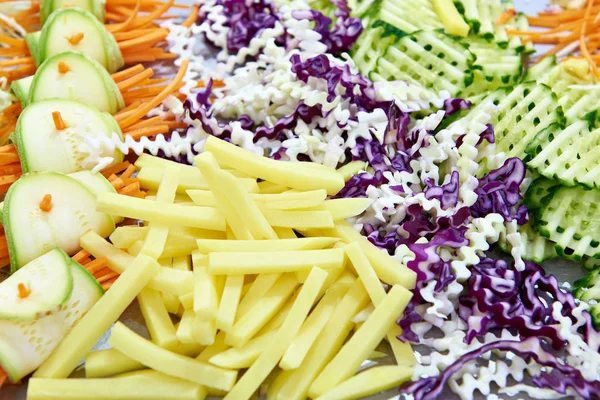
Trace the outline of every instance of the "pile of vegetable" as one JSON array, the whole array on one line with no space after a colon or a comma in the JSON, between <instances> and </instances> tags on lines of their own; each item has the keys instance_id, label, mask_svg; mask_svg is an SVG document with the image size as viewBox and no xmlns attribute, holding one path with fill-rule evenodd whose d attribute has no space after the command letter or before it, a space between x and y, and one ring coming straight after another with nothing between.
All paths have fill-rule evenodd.
<instances>
[{"instance_id":1,"label":"pile of vegetable","mask_svg":"<svg viewBox=\"0 0 600 400\"><path fill-rule=\"evenodd\" d=\"M589 0L579 9L550 8L538 17L518 13L511 2L463 0L270 1L208 0L194 6L185 21L155 22L173 3L110 0L102 26L103 9L64 8L44 0L40 11L17 12L12 23L26 28L26 39L0 37L13 60L0 61L13 93L2 96L2 133L12 141L0 149L0 188L7 192L2 208L0 258L14 273L0 285L0 364L9 381L16 382L35 370L27 388L30 399L142 397L189 399L216 395L238 400L262 394L269 399L350 399L398 387L400 398L438 399L453 391L462 399L523 393L533 398L600 398L600 342L600 275L596 209L600 198L596 150L599 128L595 33L597 3ZM90 351L136 297L150 337L145 339L118 321L109 335L110 350ZM572 286L547 273L539 263L558 257L582 262L592 271ZM172 57L178 70L172 81L153 79L154 69L131 63ZM68 378L84 356L86 379ZM534 44L558 44L545 54L535 54ZM381 349L393 356L380 366ZM529 31L529 24L551 29L541 32ZM46 24L34 34L36 17ZM25 70L36 75L15 80Z\"/></svg>"}]
</instances>

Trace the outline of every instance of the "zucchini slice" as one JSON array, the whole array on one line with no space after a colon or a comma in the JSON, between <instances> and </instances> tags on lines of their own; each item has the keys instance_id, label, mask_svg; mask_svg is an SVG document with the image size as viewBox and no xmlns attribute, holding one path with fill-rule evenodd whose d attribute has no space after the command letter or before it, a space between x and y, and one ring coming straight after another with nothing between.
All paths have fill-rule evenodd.
<instances>
[{"instance_id":1,"label":"zucchini slice","mask_svg":"<svg viewBox=\"0 0 600 400\"><path fill-rule=\"evenodd\" d=\"M96 195L80 182L65 175L51 172L25 174L10 187L6 196L3 215L12 269L14 271L53 248L59 247L71 256L80 249L79 238L88 231L93 231L106 238L115 228L115 222L111 216L96 211ZM47 194L51 196L51 208L45 212L39 206Z\"/></svg>"},{"instance_id":2,"label":"zucchini slice","mask_svg":"<svg viewBox=\"0 0 600 400\"><path fill-rule=\"evenodd\" d=\"M29 262L0 284L0 320L32 320L49 313L56 311L70 296L73 286L73 281L70 269L68 256L61 249L55 249ZM24 294L20 291L24 289Z\"/></svg>"},{"instance_id":3,"label":"zucchini slice","mask_svg":"<svg viewBox=\"0 0 600 400\"><path fill-rule=\"evenodd\" d=\"M104 292L102 288L94 278L82 267L78 263L67 259L73 286L72 291L67 295L68 299L61 307L61 311L33 321L0 321L0 365L7 373L11 382L16 382L35 370L43 363L54 349L62 340L71 327L101 298ZM51 282L55 282L55 273L51 273L53 278Z\"/></svg>"},{"instance_id":4,"label":"zucchini slice","mask_svg":"<svg viewBox=\"0 0 600 400\"><path fill-rule=\"evenodd\" d=\"M37 65L48 58L66 51L78 51L97 61L111 73L115 72L124 65L123 58L115 39L98 20L92 13L80 8L61 8L52 13L43 26L39 40L36 53L32 53Z\"/></svg>"},{"instance_id":5,"label":"zucchini slice","mask_svg":"<svg viewBox=\"0 0 600 400\"><path fill-rule=\"evenodd\" d=\"M600 192L596 189L587 189L581 186L569 187L561 186L551 191L551 195L546 197L541 209L537 213L536 228L542 236L547 238L556 243L556 251L563 257L571 259L580 260L585 256L600 258L600 244L598 240L600 229Z\"/></svg>"},{"instance_id":6,"label":"zucchini slice","mask_svg":"<svg viewBox=\"0 0 600 400\"><path fill-rule=\"evenodd\" d=\"M82 183L96 195L107 192L112 193L117 193L116 189L112 185L102 174L98 173L93 173L88 170L83 170L77 172L68 174L68 176L77 180ZM124 220L124 218L120 216L112 216L117 224Z\"/></svg>"},{"instance_id":7,"label":"zucchini slice","mask_svg":"<svg viewBox=\"0 0 600 400\"><path fill-rule=\"evenodd\" d=\"M50 99L58 98L76 100L102 111L113 114L124 107L124 102L121 94L116 84L106 70L94 60L81 53L69 51L48 58L41 64L34 76L29 95L29 103Z\"/></svg>"},{"instance_id":8,"label":"zucchini slice","mask_svg":"<svg viewBox=\"0 0 600 400\"><path fill-rule=\"evenodd\" d=\"M104 23L105 13L105 1L101 0L41 0L40 13L40 18L43 25L47 18L56 10L66 8L81 8L93 14L100 22Z\"/></svg>"},{"instance_id":9,"label":"zucchini slice","mask_svg":"<svg viewBox=\"0 0 600 400\"><path fill-rule=\"evenodd\" d=\"M120 130L111 115L100 112L92 107L77 101L66 99L50 99L34 103L25 108L19 117L12 139L18 151L23 172L33 172L44 171L66 173L73 173L84 169L83 161L88 156L79 149L87 136L89 138L104 136L110 138L114 132L121 136ZM59 112L67 128L60 130L56 129L53 119L53 112ZM115 158L115 163L122 162L123 156L120 151L116 150L106 156Z\"/></svg>"},{"instance_id":10,"label":"zucchini slice","mask_svg":"<svg viewBox=\"0 0 600 400\"><path fill-rule=\"evenodd\" d=\"M27 77L13 81L11 85L11 89L12 93L16 96L20 103L23 108L27 107L29 94L31 84L33 80L33 76L29 76Z\"/></svg>"}]
</instances>

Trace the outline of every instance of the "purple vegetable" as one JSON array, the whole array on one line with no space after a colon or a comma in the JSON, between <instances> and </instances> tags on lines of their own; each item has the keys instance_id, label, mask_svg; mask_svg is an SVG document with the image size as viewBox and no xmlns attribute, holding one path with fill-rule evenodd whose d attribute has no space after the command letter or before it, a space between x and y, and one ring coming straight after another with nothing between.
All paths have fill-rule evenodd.
<instances>
[{"instance_id":1,"label":"purple vegetable","mask_svg":"<svg viewBox=\"0 0 600 400\"><path fill-rule=\"evenodd\" d=\"M456 206L458 202L459 180L459 173L455 170L451 175L450 183L440 186L435 186L432 179L428 178L426 181L427 188L425 191L425 197L430 200L435 199L440 201L442 209L446 210L447 209Z\"/></svg>"},{"instance_id":2,"label":"purple vegetable","mask_svg":"<svg viewBox=\"0 0 600 400\"><path fill-rule=\"evenodd\" d=\"M444 387L452 376L457 373L468 363L478 359L486 353L494 350L509 351L526 360L532 359L542 365L554 369L551 374L543 373L540 377L533 377L534 383L542 387L553 389L564 395L568 387L572 388L581 396L587 399L600 398L600 381L591 382L584 379L580 371L573 367L566 365L548 350L541 339L532 337L522 342L502 340L486 344L477 349L465 354L447 368L437 377L423 378L402 388L400 392L413 395L415 400L433 400L442 398L442 394Z\"/></svg>"},{"instance_id":3,"label":"purple vegetable","mask_svg":"<svg viewBox=\"0 0 600 400\"><path fill-rule=\"evenodd\" d=\"M244 1L246 0L223 0L224 14L227 18L226 26L231 27L227 34L227 48L230 53L234 53L238 51L242 48L247 47L252 39L258 36L266 29L273 28L279 19L276 13L273 5L270 1L262 0Z\"/></svg>"},{"instance_id":4,"label":"purple vegetable","mask_svg":"<svg viewBox=\"0 0 600 400\"><path fill-rule=\"evenodd\" d=\"M380 172L376 172L374 175L364 172L353 176L346 182L344 187L335 196L335 198L367 197L366 192L369 186L374 186L376 187L387 181Z\"/></svg>"},{"instance_id":5,"label":"purple vegetable","mask_svg":"<svg viewBox=\"0 0 600 400\"><path fill-rule=\"evenodd\" d=\"M480 134L480 138L476 144L476 146L480 146L483 142L485 140L489 143L493 143L495 142L494 133L494 129L493 125L489 124L486 125L486 130L485 130ZM459 147L462 145L465 135L462 135L457 138L456 142L456 146Z\"/></svg>"},{"instance_id":6,"label":"purple vegetable","mask_svg":"<svg viewBox=\"0 0 600 400\"><path fill-rule=\"evenodd\" d=\"M515 158L511 158L506 160L503 166L490 172L479 180L479 184L475 191L478 196L476 203L471 207L471 211L474 217L484 217L491 213L496 213L500 214L508 221L515 219L521 225L527 222L528 218L527 210L525 206L518 204L522 201L522 196L520 190L520 186L525 176L526 167L522 160Z\"/></svg>"},{"instance_id":7,"label":"purple vegetable","mask_svg":"<svg viewBox=\"0 0 600 400\"><path fill-rule=\"evenodd\" d=\"M444 100L444 109L447 117L461 110L469 110L471 106L471 102L460 98L452 98Z\"/></svg>"}]
</instances>

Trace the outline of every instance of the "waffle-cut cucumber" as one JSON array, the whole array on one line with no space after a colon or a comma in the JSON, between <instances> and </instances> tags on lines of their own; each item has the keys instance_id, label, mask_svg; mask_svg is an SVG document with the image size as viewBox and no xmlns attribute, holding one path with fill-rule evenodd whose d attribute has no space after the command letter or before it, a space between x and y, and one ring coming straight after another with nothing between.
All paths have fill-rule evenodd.
<instances>
[{"instance_id":1,"label":"waffle-cut cucumber","mask_svg":"<svg viewBox=\"0 0 600 400\"><path fill-rule=\"evenodd\" d=\"M444 27L433 7L432 0L375 0L374 2L361 17L363 21L366 19L372 21L379 19L384 21L405 32L412 33L421 30L429 30L441 29Z\"/></svg>"},{"instance_id":2,"label":"waffle-cut cucumber","mask_svg":"<svg viewBox=\"0 0 600 400\"><path fill-rule=\"evenodd\" d=\"M387 48L385 52L377 61L374 72L384 80L402 80L420 85L435 92L446 91L453 97L460 91L471 84L473 80L472 68L475 57L462 43L440 31L419 31L404 37Z\"/></svg>"},{"instance_id":3,"label":"waffle-cut cucumber","mask_svg":"<svg viewBox=\"0 0 600 400\"><path fill-rule=\"evenodd\" d=\"M362 74L367 75L374 69L378 59L382 55L386 48L396 41L399 37L407 35L388 23L381 20L375 20L372 24L365 29L354 45L352 51L352 57L356 65Z\"/></svg>"},{"instance_id":4,"label":"waffle-cut cucumber","mask_svg":"<svg viewBox=\"0 0 600 400\"><path fill-rule=\"evenodd\" d=\"M556 243L556 250L560 256L570 259L580 260L585 256L600 258L600 243L598 235L600 231L600 191L596 189L587 189L581 186L567 187L561 186L552 190L552 194L547 197L537 215L536 228L541 235Z\"/></svg>"},{"instance_id":5,"label":"waffle-cut cucumber","mask_svg":"<svg viewBox=\"0 0 600 400\"><path fill-rule=\"evenodd\" d=\"M563 130L556 126L552 126L538 134L527 150L529 158L528 166L534 169L544 176L550 179L556 179L566 186L572 186L579 184L589 187L600 188L600 129L596 129L590 132L590 122L584 119L573 123Z\"/></svg>"},{"instance_id":6,"label":"waffle-cut cucumber","mask_svg":"<svg viewBox=\"0 0 600 400\"><path fill-rule=\"evenodd\" d=\"M524 196L523 201L527 208L531 216L537 212L542 206L544 201L544 198L552 193L552 189L559 185L556 181L550 180L544 177L538 177L531 183Z\"/></svg>"},{"instance_id":7,"label":"waffle-cut cucumber","mask_svg":"<svg viewBox=\"0 0 600 400\"><path fill-rule=\"evenodd\" d=\"M507 39L504 27L497 24L496 21L502 14L505 10L505 6L501 0L488 0L484 1L476 0L460 0L455 2L459 11L464 15L465 19L472 29L474 33L487 39L493 39L499 42L508 40Z\"/></svg>"},{"instance_id":8,"label":"waffle-cut cucumber","mask_svg":"<svg viewBox=\"0 0 600 400\"><path fill-rule=\"evenodd\" d=\"M510 40L509 45L514 48L526 55L535 53L537 51L533 42L529 40L524 42L521 38L517 36L513 36ZM506 29L515 29L521 31L529 31L529 24L528 19L526 14L522 12L519 12L514 20L514 27L512 23L508 23Z\"/></svg>"},{"instance_id":9,"label":"waffle-cut cucumber","mask_svg":"<svg viewBox=\"0 0 600 400\"><path fill-rule=\"evenodd\" d=\"M552 87L552 82L549 82L549 77L553 72L557 64L556 61L556 57L553 55L545 58L528 68L524 77L523 81L536 81L544 83Z\"/></svg>"}]
</instances>

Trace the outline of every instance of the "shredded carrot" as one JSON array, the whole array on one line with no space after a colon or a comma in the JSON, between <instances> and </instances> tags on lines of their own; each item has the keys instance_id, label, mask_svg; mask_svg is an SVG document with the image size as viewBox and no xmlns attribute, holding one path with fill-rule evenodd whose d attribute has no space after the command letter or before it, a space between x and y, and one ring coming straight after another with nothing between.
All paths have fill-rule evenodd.
<instances>
[{"instance_id":1,"label":"shredded carrot","mask_svg":"<svg viewBox=\"0 0 600 400\"><path fill-rule=\"evenodd\" d=\"M145 79L153 76L154 72L151 68L148 68L143 71L133 76L118 83L117 85L120 91L122 92L130 88L139 83Z\"/></svg>"},{"instance_id":2,"label":"shredded carrot","mask_svg":"<svg viewBox=\"0 0 600 400\"><path fill-rule=\"evenodd\" d=\"M8 187L5 188L2 186L6 185L11 184L18 180L20 178L21 174L11 174L13 175L0 176L0 187L0 193L5 193L8 189Z\"/></svg>"},{"instance_id":3,"label":"shredded carrot","mask_svg":"<svg viewBox=\"0 0 600 400\"><path fill-rule=\"evenodd\" d=\"M123 129L128 127L147 114L151 110L167 98L177 86L182 81L188 66L189 62L188 60L183 60L178 72L171 83L151 101L144 104L134 111L136 112L119 122L120 127Z\"/></svg>"},{"instance_id":4,"label":"shredded carrot","mask_svg":"<svg viewBox=\"0 0 600 400\"><path fill-rule=\"evenodd\" d=\"M123 133L130 136L134 139L138 139L142 137L147 137L152 136L163 133L168 133L170 130L168 124L163 124L159 125L156 125L133 130Z\"/></svg>"},{"instance_id":5,"label":"shredded carrot","mask_svg":"<svg viewBox=\"0 0 600 400\"><path fill-rule=\"evenodd\" d=\"M109 289L111 289L110 288L118 278L118 276L117 276L113 278L103 283L102 282L102 287L105 291Z\"/></svg>"},{"instance_id":6,"label":"shredded carrot","mask_svg":"<svg viewBox=\"0 0 600 400\"><path fill-rule=\"evenodd\" d=\"M107 177L107 178L112 175L120 172L126 170L131 164L127 161L125 161L108 168L107 168L101 172L103 176Z\"/></svg>"},{"instance_id":7,"label":"shredded carrot","mask_svg":"<svg viewBox=\"0 0 600 400\"><path fill-rule=\"evenodd\" d=\"M503 25L511 19L515 17L517 14L515 9L514 8L510 8L505 11L504 12L496 21L497 26L498 25Z\"/></svg>"},{"instance_id":8,"label":"shredded carrot","mask_svg":"<svg viewBox=\"0 0 600 400\"><path fill-rule=\"evenodd\" d=\"M58 64L58 69L59 73L64 74L70 71L69 67L62 61L61 60Z\"/></svg>"},{"instance_id":9,"label":"shredded carrot","mask_svg":"<svg viewBox=\"0 0 600 400\"><path fill-rule=\"evenodd\" d=\"M123 180L119 178L116 178L111 181L110 182L113 187L117 190L121 189L124 185L124 184Z\"/></svg>"},{"instance_id":10,"label":"shredded carrot","mask_svg":"<svg viewBox=\"0 0 600 400\"><path fill-rule=\"evenodd\" d=\"M81 261L84 259L89 257L91 255L86 250L82 249L72 257L73 260L81 264Z\"/></svg>"},{"instance_id":11,"label":"shredded carrot","mask_svg":"<svg viewBox=\"0 0 600 400\"><path fill-rule=\"evenodd\" d=\"M127 40L122 42L118 43L119 48L122 52L128 50L137 49L144 46L149 47L163 40L167 37L168 33L168 29L159 29L155 31L134 39Z\"/></svg>"},{"instance_id":12,"label":"shredded carrot","mask_svg":"<svg viewBox=\"0 0 600 400\"><path fill-rule=\"evenodd\" d=\"M8 378L8 376L5 370L0 366L0 389L7 380Z\"/></svg>"},{"instance_id":13,"label":"shredded carrot","mask_svg":"<svg viewBox=\"0 0 600 400\"><path fill-rule=\"evenodd\" d=\"M18 289L18 296L20 299L24 299L28 297L30 293L29 289L22 283L19 283L17 287Z\"/></svg>"},{"instance_id":14,"label":"shredded carrot","mask_svg":"<svg viewBox=\"0 0 600 400\"><path fill-rule=\"evenodd\" d=\"M111 76L115 82L119 82L126 79L131 77L139 73L144 70L144 66L141 64L137 64L137 65L113 74Z\"/></svg>"},{"instance_id":15,"label":"shredded carrot","mask_svg":"<svg viewBox=\"0 0 600 400\"><path fill-rule=\"evenodd\" d=\"M600 72L591 56L588 48L586 42L586 32L588 24L587 21L591 14L591 11L594 0L588 0L586 8L584 20L580 35L580 49L582 54L588 61L592 70L596 78L600 78Z\"/></svg>"},{"instance_id":16,"label":"shredded carrot","mask_svg":"<svg viewBox=\"0 0 600 400\"><path fill-rule=\"evenodd\" d=\"M191 27L194 22L198 19L199 6L196 3L192 8L190 13L188 17L186 19L181 25L185 27Z\"/></svg>"},{"instance_id":17,"label":"shredded carrot","mask_svg":"<svg viewBox=\"0 0 600 400\"><path fill-rule=\"evenodd\" d=\"M0 165L7 165L19 162L19 158L18 154L14 153L0 153Z\"/></svg>"},{"instance_id":18,"label":"shredded carrot","mask_svg":"<svg viewBox=\"0 0 600 400\"><path fill-rule=\"evenodd\" d=\"M110 280L111 279L116 277L120 275L119 274L113 271L110 270L105 273L105 274L97 276L95 276L96 280L100 283L103 283Z\"/></svg>"},{"instance_id":19,"label":"shredded carrot","mask_svg":"<svg viewBox=\"0 0 600 400\"><path fill-rule=\"evenodd\" d=\"M47 212L51 211L52 207L52 195L50 194L46 194L40 203L39 207L41 211Z\"/></svg>"},{"instance_id":20,"label":"shredded carrot","mask_svg":"<svg viewBox=\"0 0 600 400\"><path fill-rule=\"evenodd\" d=\"M84 37L84 33L82 32L80 32L76 34L66 38L67 40L71 45L75 45L79 44Z\"/></svg>"},{"instance_id":21,"label":"shredded carrot","mask_svg":"<svg viewBox=\"0 0 600 400\"><path fill-rule=\"evenodd\" d=\"M60 131L61 130L63 130L67 128L67 126L62 117L60 111L53 111L52 114L53 121L56 129Z\"/></svg>"},{"instance_id":22,"label":"shredded carrot","mask_svg":"<svg viewBox=\"0 0 600 400\"><path fill-rule=\"evenodd\" d=\"M128 28L128 27L134 20L137 16L139 11L140 11L141 1L137 0L134 8L133 11L129 17L121 24L115 27L115 26L112 27L111 32L114 33L122 31Z\"/></svg>"},{"instance_id":23,"label":"shredded carrot","mask_svg":"<svg viewBox=\"0 0 600 400\"><path fill-rule=\"evenodd\" d=\"M0 66L6 67L19 65L26 64L33 64L34 62L33 57L29 56L25 57L24 57L0 61Z\"/></svg>"},{"instance_id":24,"label":"shredded carrot","mask_svg":"<svg viewBox=\"0 0 600 400\"><path fill-rule=\"evenodd\" d=\"M136 182L129 185L125 186L118 191L118 193L123 195L127 195L131 193L136 192L140 190L140 183L138 182Z\"/></svg>"},{"instance_id":25,"label":"shredded carrot","mask_svg":"<svg viewBox=\"0 0 600 400\"><path fill-rule=\"evenodd\" d=\"M3 35L0 35L0 42L3 43L7 44L11 46L16 47L27 48L26 40L22 39L18 39Z\"/></svg>"},{"instance_id":26,"label":"shredded carrot","mask_svg":"<svg viewBox=\"0 0 600 400\"><path fill-rule=\"evenodd\" d=\"M130 178L135 171L136 169L134 165L129 165L125 171L121 174L120 178L124 180L126 180Z\"/></svg>"},{"instance_id":27,"label":"shredded carrot","mask_svg":"<svg viewBox=\"0 0 600 400\"><path fill-rule=\"evenodd\" d=\"M106 257L99 257L101 258L97 258L89 263L85 265L86 270L92 275L99 271L100 271L108 266L108 261Z\"/></svg>"}]
</instances>

